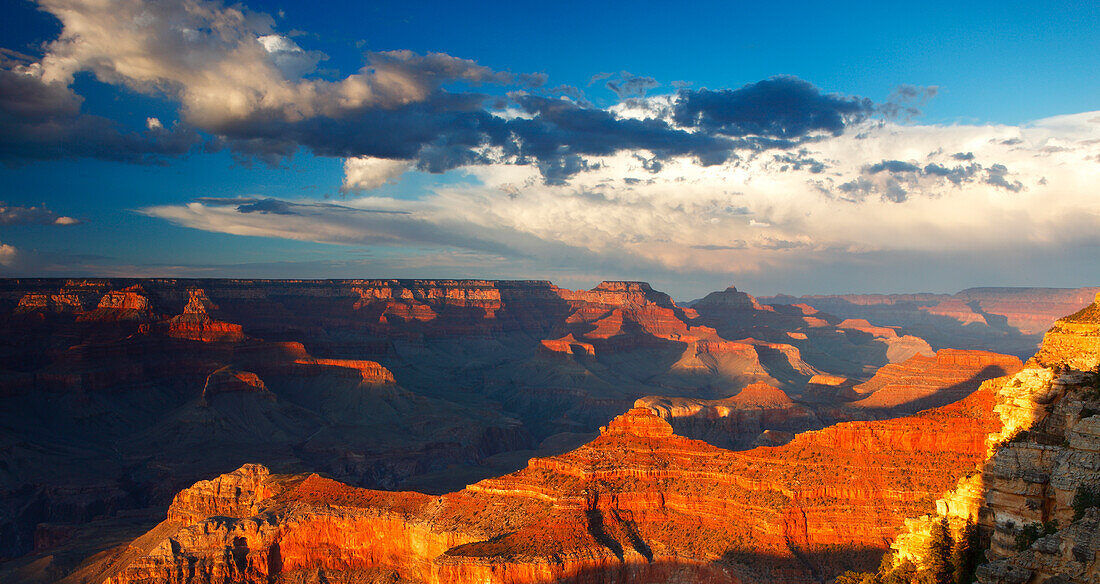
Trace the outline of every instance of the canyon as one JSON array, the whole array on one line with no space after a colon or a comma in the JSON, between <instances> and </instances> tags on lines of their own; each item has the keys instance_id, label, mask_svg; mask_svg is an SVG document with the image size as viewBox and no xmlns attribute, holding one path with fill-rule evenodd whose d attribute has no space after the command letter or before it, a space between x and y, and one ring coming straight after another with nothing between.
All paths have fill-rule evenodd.
<instances>
[{"instance_id":1,"label":"canyon","mask_svg":"<svg viewBox=\"0 0 1100 584\"><path fill-rule=\"evenodd\" d=\"M35 582L216 582L395 581L426 582L643 581L816 582L847 569L870 569L909 525L988 461L991 436L1005 432L1003 378L1032 371L1015 356L979 350L950 327L927 338L910 327L853 314L835 315L809 302L765 303L732 287L683 306L641 282L605 282L588 291L567 290L542 281L394 280L293 281L89 279L85 280L0 280L0 402L0 557L0 580ZM1083 372L1091 350L1087 316L1058 322L1042 349L1060 355L1059 368ZM983 304L987 322L1020 327L1013 343L1033 333L1047 313L1001 290L1010 301ZM1067 293L1050 307L1074 304ZM964 350L939 345L953 337ZM1049 320L1088 304L1092 296Z\"/></svg>"}]
</instances>

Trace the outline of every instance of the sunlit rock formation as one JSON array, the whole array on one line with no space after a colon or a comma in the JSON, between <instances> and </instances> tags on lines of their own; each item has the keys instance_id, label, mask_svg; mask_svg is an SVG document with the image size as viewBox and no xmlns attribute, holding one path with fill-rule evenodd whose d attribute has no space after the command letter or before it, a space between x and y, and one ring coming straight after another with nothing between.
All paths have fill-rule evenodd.
<instances>
[{"instance_id":1,"label":"sunlit rock formation","mask_svg":"<svg viewBox=\"0 0 1100 584\"><path fill-rule=\"evenodd\" d=\"M983 584L1020 584L1034 582L1100 582L1096 506L1100 506L1100 378L1094 369L1100 361L1100 346L1095 341L1098 304L1094 304L1058 321L1048 333L1040 350L1018 373L983 383L981 391L994 392L1000 428L985 439L990 457L937 501L936 514L907 520L906 532L893 543L896 564L908 560L920 567L927 563L930 525L946 516L956 537L968 522L980 527L990 563L977 568L978 581Z\"/></svg>"},{"instance_id":2,"label":"sunlit rock formation","mask_svg":"<svg viewBox=\"0 0 1100 584\"><path fill-rule=\"evenodd\" d=\"M247 466L211 481L203 481L177 495L164 523L126 548L138 553L119 555L85 567L84 572L105 575L108 583L337 580L353 574L431 582L576 582L599 581L664 582L670 579L716 582L811 582L836 571L845 561L874 561L883 543L899 533L905 517L932 504L933 499L985 456L985 436L997 427L991 393L979 392L959 403L896 421L848 423L800 435L786 446L733 452L675 435L671 426L648 407L637 407L609 422L592 442L560 456L532 459L524 469L441 497L353 488L315 475L269 475L263 467ZM783 400L777 392L759 388L748 391L753 402Z\"/></svg>"}]
</instances>

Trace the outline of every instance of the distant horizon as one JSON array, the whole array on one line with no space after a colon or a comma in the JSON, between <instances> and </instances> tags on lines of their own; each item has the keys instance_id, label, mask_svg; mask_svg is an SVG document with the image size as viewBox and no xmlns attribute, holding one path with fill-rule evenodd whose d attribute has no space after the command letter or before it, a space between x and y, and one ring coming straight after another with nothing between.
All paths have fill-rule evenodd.
<instances>
[{"instance_id":1,"label":"distant horizon","mask_svg":"<svg viewBox=\"0 0 1100 584\"><path fill-rule=\"evenodd\" d=\"M758 293L735 284L703 291L694 296L678 296L651 282L643 280L603 279L586 286L566 286L547 278L416 277L402 278L374 277L290 278L199 276L0 276L0 281L11 280L20 281L37 280L56 281L79 280L111 280L134 281L148 280L183 281L229 281L284 282L348 282L371 281L422 282L440 281L478 282L547 283L556 287L577 291L593 290L602 283L611 282L639 283L648 285L655 291L667 294L678 304L697 301L711 293L733 288L756 298L771 299L784 296L793 298L808 297L876 296L917 296L921 295L952 296L970 291L987 290L1031 290L1064 291L1094 289L1100 290L1100 285L1064 286L972 286L952 291L902 291L886 292L864 291L789 293L785 292Z\"/></svg>"}]
</instances>

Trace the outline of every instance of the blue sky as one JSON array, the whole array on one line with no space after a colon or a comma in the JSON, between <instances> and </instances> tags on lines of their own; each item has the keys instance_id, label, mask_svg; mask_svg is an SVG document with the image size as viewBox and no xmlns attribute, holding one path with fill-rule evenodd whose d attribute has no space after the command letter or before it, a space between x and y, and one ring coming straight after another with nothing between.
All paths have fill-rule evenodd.
<instances>
[{"instance_id":1,"label":"blue sky","mask_svg":"<svg viewBox=\"0 0 1100 584\"><path fill-rule=\"evenodd\" d=\"M585 3L331 2L165 3L125 0L106 12L80 0L6 3L1 21L0 137L0 273L7 275L138 275L285 277L539 277L577 288L608 278L646 279L682 298L732 283L752 292L951 291L973 285L1090 285L1100 224L1094 193L1100 128L1100 10L1090 3L924 3L918 6L877 3Z\"/></svg>"}]
</instances>

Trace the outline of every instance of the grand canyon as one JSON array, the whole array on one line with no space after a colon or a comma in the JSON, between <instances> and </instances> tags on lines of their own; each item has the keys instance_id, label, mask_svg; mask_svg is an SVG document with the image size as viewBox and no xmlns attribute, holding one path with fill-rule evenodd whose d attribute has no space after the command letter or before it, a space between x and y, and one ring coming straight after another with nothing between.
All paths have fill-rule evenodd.
<instances>
[{"instance_id":1,"label":"grand canyon","mask_svg":"<svg viewBox=\"0 0 1100 584\"><path fill-rule=\"evenodd\" d=\"M1100 13L1095 2L506 2L455 0L11 0L0 3L0 584L1100 584L1100 86Z\"/></svg>"},{"instance_id":2,"label":"grand canyon","mask_svg":"<svg viewBox=\"0 0 1100 584\"><path fill-rule=\"evenodd\" d=\"M588 291L563 289L545 281L353 280L20 279L0 281L2 348L0 579L6 582L134 583L297 582L772 582L807 583L926 574L933 534L942 523L955 541L972 529L985 555L973 573L979 582L1096 582L1100 493L1100 308L1091 301L1100 289L976 289L945 295L756 298L732 287L683 304L641 282L606 281Z\"/></svg>"}]
</instances>

